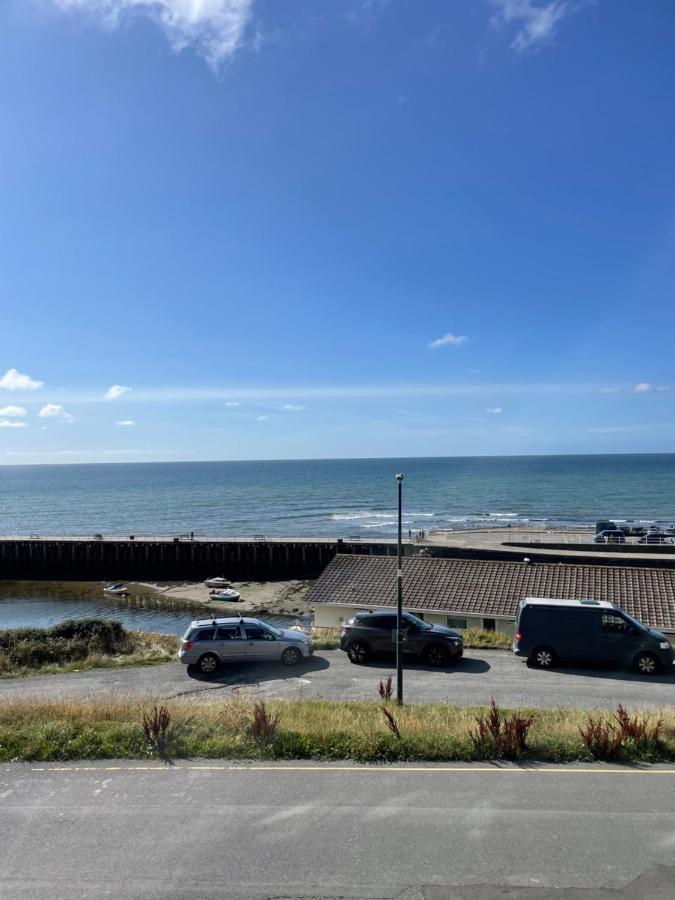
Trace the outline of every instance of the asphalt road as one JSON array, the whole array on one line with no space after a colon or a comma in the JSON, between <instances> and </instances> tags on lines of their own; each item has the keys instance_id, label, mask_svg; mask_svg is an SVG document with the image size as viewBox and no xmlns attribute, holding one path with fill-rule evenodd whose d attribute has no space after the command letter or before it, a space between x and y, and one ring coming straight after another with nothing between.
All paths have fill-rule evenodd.
<instances>
[{"instance_id":1,"label":"asphalt road","mask_svg":"<svg viewBox=\"0 0 675 900\"><path fill-rule=\"evenodd\" d=\"M278 698L376 699L379 680L396 670L393 661L385 659L362 666L352 665L341 651L323 651L291 671L280 664L247 663L228 666L211 678L191 677L179 662L150 667L92 670L87 672L5 680L0 681L0 701L13 698L36 697L47 699L95 698L141 694L159 698L192 697L196 700L214 698L234 689ZM671 707L675 699L675 665L669 673L647 678L623 669L595 669L568 667L546 672L530 668L510 651L469 651L456 667L440 670L417 665L406 669L404 676L404 699L409 702L445 702L455 705L477 705L489 703L492 696L501 706L612 708L619 702L630 708Z\"/></svg>"},{"instance_id":2,"label":"asphalt road","mask_svg":"<svg viewBox=\"0 0 675 900\"><path fill-rule=\"evenodd\" d=\"M194 898L398 898L402 900L503 897L670 900L675 894L675 810L673 806L675 768L627 769L556 767L525 769L478 766L430 767L231 766L219 763L170 767L129 765L44 768L22 764L0 766L0 896L20 900L90 900L101 897L183 900Z\"/></svg>"}]
</instances>

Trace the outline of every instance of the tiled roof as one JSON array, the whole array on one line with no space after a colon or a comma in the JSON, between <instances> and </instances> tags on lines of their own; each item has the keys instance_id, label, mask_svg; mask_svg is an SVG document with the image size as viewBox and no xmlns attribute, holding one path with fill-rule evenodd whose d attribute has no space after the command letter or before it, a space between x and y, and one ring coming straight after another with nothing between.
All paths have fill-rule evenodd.
<instances>
[{"instance_id":1,"label":"tiled roof","mask_svg":"<svg viewBox=\"0 0 675 900\"><path fill-rule=\"evenodd\" d=\"M474 560L406 557L403 564L404 606L410 609L473 614L491 617L514 617L518 600L527 596L562 599L595 599L613 602L648 626L675 631L675 570L670 569ZM339 604L354 607L390 607L396 605L396 558L388 556L369 556L337 554L307 594L309 604Z\"/></svg>"}]
</instances>

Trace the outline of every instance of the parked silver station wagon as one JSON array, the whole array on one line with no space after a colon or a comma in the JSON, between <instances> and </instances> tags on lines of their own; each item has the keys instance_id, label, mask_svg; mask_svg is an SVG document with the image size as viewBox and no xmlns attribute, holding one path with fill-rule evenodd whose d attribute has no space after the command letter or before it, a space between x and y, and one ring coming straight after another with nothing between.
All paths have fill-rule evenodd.
<instances>
[{"instance_id":1,"label":"parked silver station wagon","mask_svg":"<svg viewBox=\"0 0 675 900\"><path fill-rule=\"evenodd\" d=\"M248 661L279 661L288 666L297 665L303 658L313 655L313 645L311 637L303 632L290 629L281 629L254 618L242 617L201 619L193 621L182 637L178 655L181 662L189 666L194 666L203 674L212 674L222 663Z\"/></svg>"}]
</instances>

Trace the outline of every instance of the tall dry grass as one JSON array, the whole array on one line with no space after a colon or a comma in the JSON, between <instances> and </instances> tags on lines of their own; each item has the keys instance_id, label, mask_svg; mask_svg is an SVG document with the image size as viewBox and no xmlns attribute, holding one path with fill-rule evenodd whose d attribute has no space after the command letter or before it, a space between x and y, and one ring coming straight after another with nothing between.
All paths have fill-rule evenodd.
<instances>
[{"instance_id":1,"label":"tall dry grass","mask_svg":"<svg viewBox=\"0 0 675 900\"><path fill-rule=\"evenodd\" d=\"M470 735L478 717L489 712L488 707L461 708L444 705L388 707L394 713L400 738L391 731L381 711L382 702L352 702L309 700L266 700L266 712L278 721L272 739L263 742L252 739L255 699L235 695L226 700L195 703L187 700L161 701L169 711L176 730L171 752L173 758L350 759L369 761L420 760L471 760L479 757ZM111 702L81 701L34 702L23 700L0 704L0 761L123 758L142 758L153 755L143 731L143 715L152 710L154 702L140 697ZM588 721L589 712L580 710L521 710L521 714L534 717L528 737L526 759L554 761L589 760L593 757L581 740L580 731ZM666 709L648 714L650 720L663 719L660 741L646 748L636 747L621 758L646 761L675 760L675 710ZM599 713L611 717L613 712Z\"/></svg>"}]
</instances>

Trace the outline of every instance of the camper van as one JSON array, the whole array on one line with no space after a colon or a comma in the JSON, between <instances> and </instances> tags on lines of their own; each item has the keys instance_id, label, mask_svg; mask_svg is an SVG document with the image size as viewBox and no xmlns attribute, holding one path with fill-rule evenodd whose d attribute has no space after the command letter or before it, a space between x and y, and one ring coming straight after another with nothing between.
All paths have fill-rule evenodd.
<instances>
[{"instance_id":1,"label":"camper van","mask_svg":"<svg viewBox=\"0 0 675 900\"><path fill-rule=\"evenodd\" d=\"M541 598L526 598L519 602L515 625L515 637L512 648L516 655L526 657L529 663L540 668L551 668L559 661L589 661L611 663L633 667L639 674L650 675L671 669L673 661L673 648L664 634L643 625L612 603L590 599L584 600L561 600Z\"/></svg>"}]
</instances>

